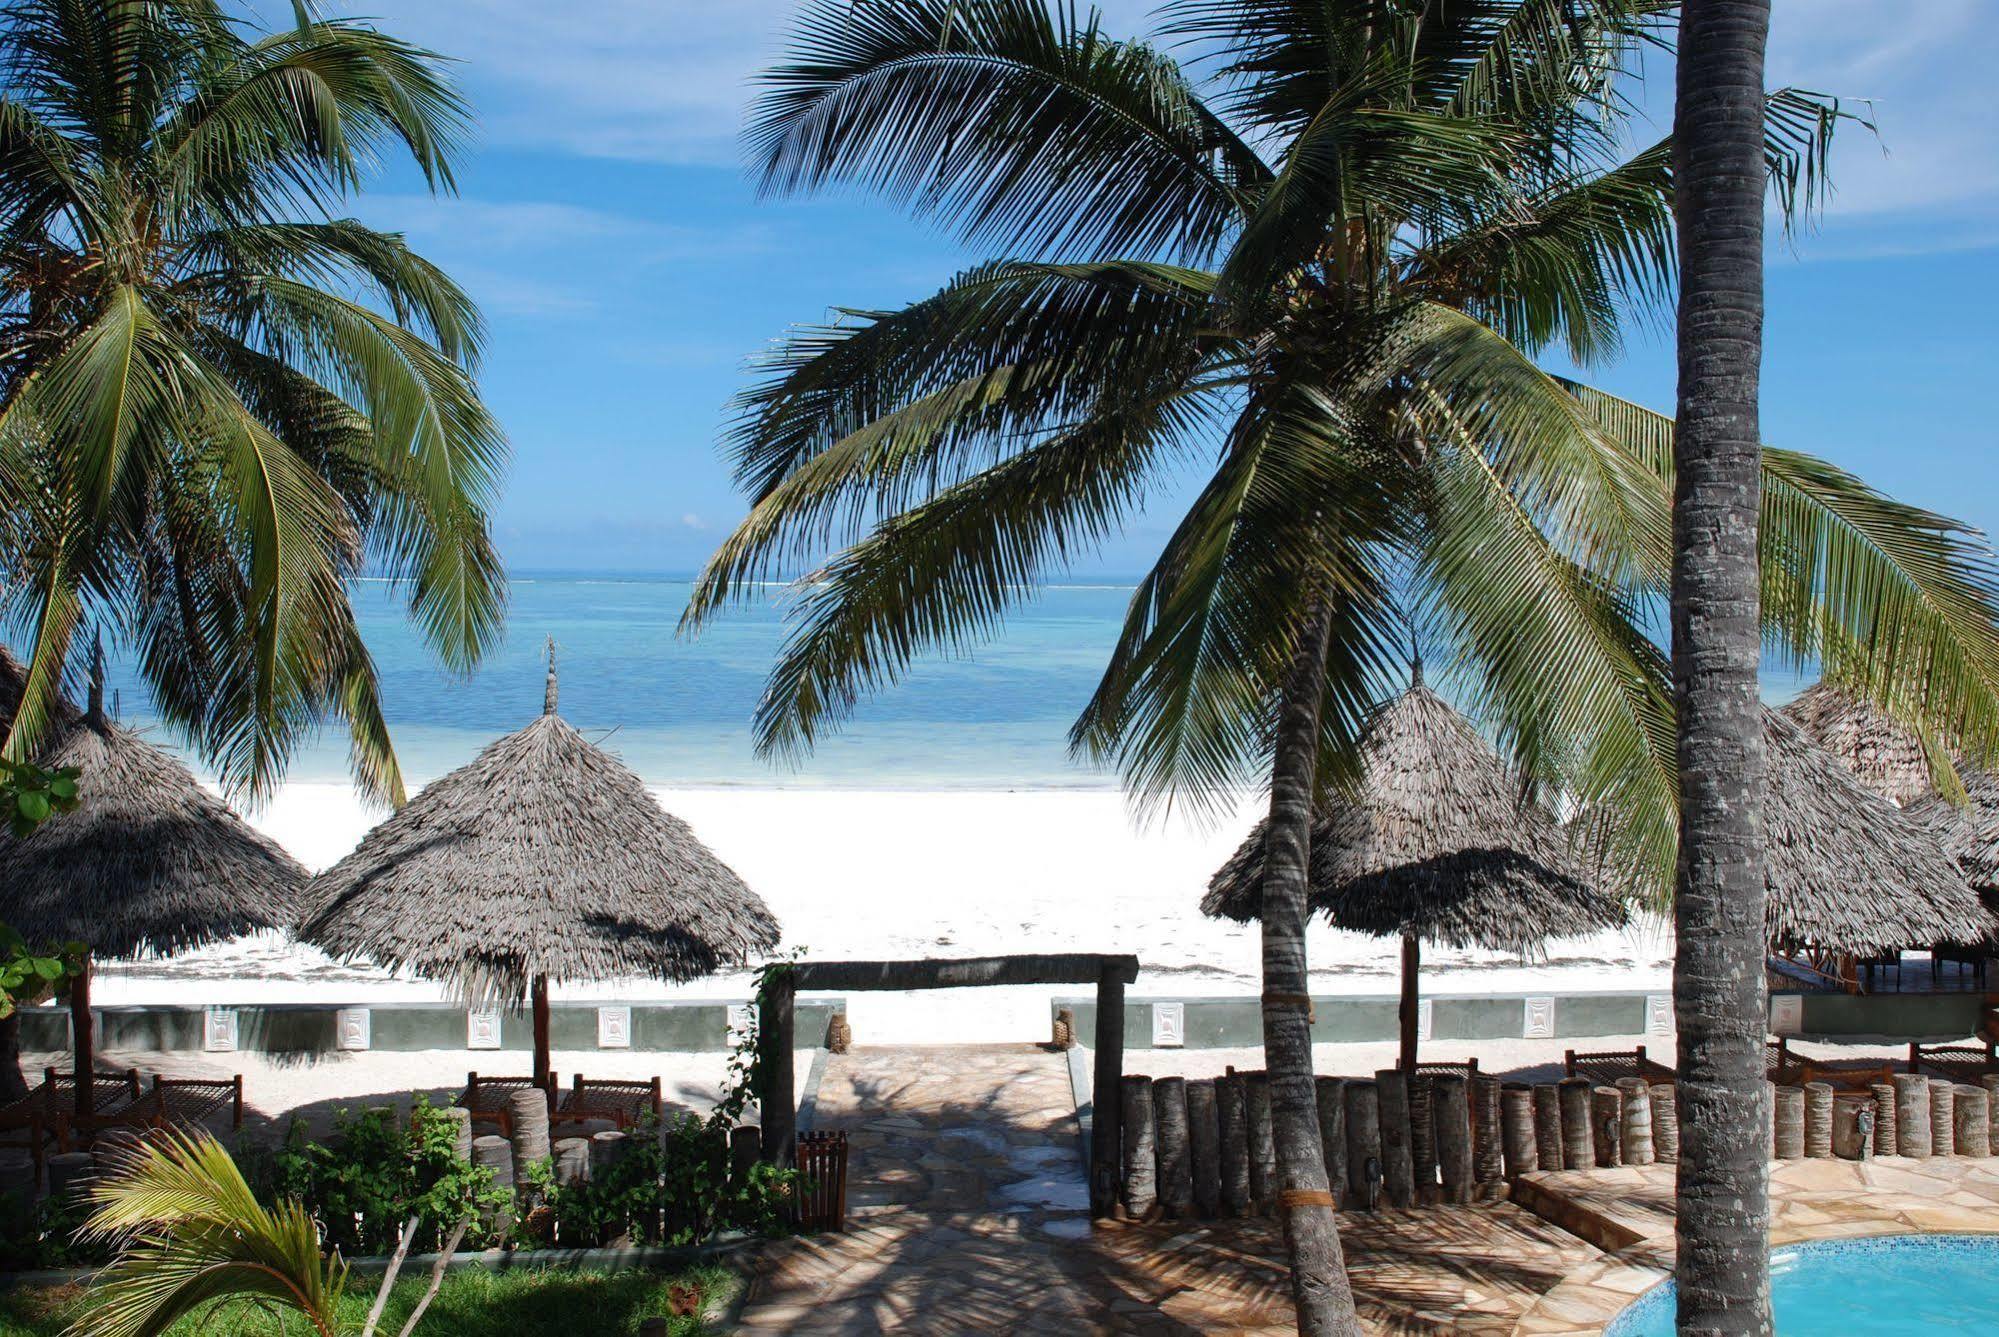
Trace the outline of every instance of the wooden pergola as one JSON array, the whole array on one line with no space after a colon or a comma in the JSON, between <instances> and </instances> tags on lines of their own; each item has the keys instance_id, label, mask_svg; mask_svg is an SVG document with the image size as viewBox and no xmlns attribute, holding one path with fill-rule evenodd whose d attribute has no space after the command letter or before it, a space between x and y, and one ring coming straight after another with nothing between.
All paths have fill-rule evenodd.
<instances>
[{"instance_id":1,"label":"wooden pergola","mask_svg":"<svg viewBox=\"0 0 1999 1337\"><path fill-rule=\"evenodd\" d=\"M793 1162L796 1131L794 1084L794 1003L800 990L830 992L899 991L1015 985L1094 984L1096 1004L1090 1157L1090 1193L1092 1216L1109 1215L1119 1182L1120 1106L1126 986L1135 981L1140 963L1135 955L1069 953L970 958L887 961L805 962L772 973L759 1002L758 1031L762 1141L765 1157L781 1165Z\"/></svg>"}]
</instances>

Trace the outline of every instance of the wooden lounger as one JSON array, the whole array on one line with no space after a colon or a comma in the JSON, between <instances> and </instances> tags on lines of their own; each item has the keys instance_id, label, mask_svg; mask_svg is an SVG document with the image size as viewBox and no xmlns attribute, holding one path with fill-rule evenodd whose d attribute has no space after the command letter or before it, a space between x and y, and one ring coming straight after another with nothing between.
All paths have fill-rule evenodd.
<instances>
[{"instance_id":1,"label":"wooden lounger","mask_svg":"<svg viewBox=\"0 0 1999 1337\"><path fill-rule=\"evenodd\" d=\"M1999 1073L1999 1046L1988 1040L1982 1044L1935 1044L1927 1045L1911 1042L1907 1070L1912 1073L1926 1070L1955 1082L1976 1085L1985 1074Z\"/></svg>"},{"instance_id":2,"label":"wooden lounger","mask_svg":"<svg viewBox=\"0 0 1999 1337\"><path fill-rule=\"evenodd\" d=\"M1479 1073L1478 1061L1475 1056L1462 1061L1442 1061L1418 1062L1415 1066L1415 1071L1420 1074L1453 1074L1466 1077L1468 1080Z\"/></svg>"},{"instance_id":3,"label":"wooden lounger","mask_svg":"<svg viewBox=\"0 0 1999 1337\"><path fill-rule=\"evenodd\" d=\"M85 1145L101 1133L116 1128L147 1129L205 1125L218 1111L229 1110L231 1131L241 1130L243 1113L243 1078L240 1073L225 1079L153 1077L151 1088L111 1109L99 1108L86 1118L70 1118L62 1139L65 1151L73 1145ZM131 1087L137 1091L137 1073L133 1073Z\"/></svg>"},{"instance_id":4,"label":"wooden lounger","mask_svg":"<svg viewBox=\"0 0 1999 1337\"><path fill-rule=\"evenodd\" d=\"M468 1110L474 1123L494 1124L501 1136L511 1136L511 1120L508 1113L508 1100L516 1092L539 1088L533 1077L483 1077L476 1072L470 1072L466 1087L453 1103ZM551 1072L548 1093L551 1112L555 1108L558 1085L556 1075Z\"/></svg>"},{"instance_id":5,"label":"wooden lounger","mask_svg":"<svg viewBox=\"0 0 1999 1337\"><path fill-rule=\"evenodd\" d=\"M44 1120L56 1147L61 1152L73 1151L88 1141L100 1121L119 1119L141 1099L140 1077L136 1068L120 1073L98 1070L93 1074L92 1112L87 1116L78 1116L75 1110L77 1079L73 1073L64 1073L45 1068L43 1085L37 1090L45 1102Z\"/></svg>"},{"instance_id":6,"label":"wooden lounger","mask_svg":"<svg viewBox=\"0 0 1999 1337\"><path fill-rule=\"evenodd\" d=\"M1621 1078L1640 1077L1654 1083L1671 1083L1677 1075L1672 1067L1649 1057L1646 1046L1640 1045L1631 1050L1583 1052L1571 1049L1564 1053L1564 1070L1568 1077L1582 1076L1600 1085L1612 1085Z\"/></svg>"},{"instance_id":7,"label":"wooden lounger","mask_svg":"<svg viewBox=\"0 0 1999 1337\"><path fill-rule=\"evenodd\" d=\"M566 1094L551 1118L554 1123L610 1120L623 1130L637 1126L648 1114L656 1121L662 1112L661 1080L657 1075L646 1081L624 1081L588 1079L580 1073L575 1076L573 1088Z\"/></svg>"},{"instance_id":8,"label":"wooden lounger","mask_svg":"<svg viewBox=\"0 0 1999 1337\"><path fill-rule=\"evenodd\" d=\"M1877 1084L1887 1082L1899 1067L1893 1061L1882 1059L1819 1059L1790 1053L1787 1038L1770 1042L1769 1080L1782 1085L1800 1086L1815 1082L1823 1083L1845 1091L1862 1092Z\"/></svg>"}]
</instances>

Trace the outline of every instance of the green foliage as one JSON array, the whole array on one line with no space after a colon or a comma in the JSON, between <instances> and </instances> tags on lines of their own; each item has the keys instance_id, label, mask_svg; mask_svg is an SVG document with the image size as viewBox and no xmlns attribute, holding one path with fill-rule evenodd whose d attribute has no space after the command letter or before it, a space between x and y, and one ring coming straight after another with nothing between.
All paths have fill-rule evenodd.
<instances>
[{"instance_id":1,"label":"green foliage","mask_svg":"<svg viewBox=\"0 0 1999 1337\"><path fill-rule=\"evenodd\" d=\"M0 1271L49 1269L91 1265L109 1261L110 1251L92 1242L77 1238L77 1232L86 1217L85 1209L75 1199L43 1196L29 1202L12 1193L0 1193Z\"/></svg>"},{"instance_id":2,"label":"green foliage","mask_svg":"<svg viewBox=\"0 0 1999 1337\"><path fill-rule=\"evenodd\" d=\"M8 925L0 922L0 1019L10 1016L17 1007L31 1005L53 995L78 968L88 949L84 943L74 942L38 948L30 944Z\"/></svg>"},{"instance_id":3,"label":"green foliage","mask_svg":"<svg viewBox=\"0 0 1999 1337\"><path fill-rule=\"evenodd\" d=\"M48 770L30 763L0 757L0 820L4 820L16 838L24 838L52 815L74 810L79 800L80 771L75 766Z\"/></svg>"},{"instance_id":4,"label":"green foliage","mask_svg":"<svg viewBox=\"0 0 1999 1337\"><path fill-rule=\"evenodd\" d=\"M329 1144L309 1140L302 1122L294 1120L271 1167L271 1191L280 1198L299 1201L320 1225L326 1247L353 1256L390 1254L408 1219L420 1221L416 1250L438 1248L460 1220L472 1219L467 1244L479 1248L496 1234L482 1223L510 1219L512 1194L494 1183L491 1172L457 1155L453 1122L419 1094L406 1121L389 1108L370 1108L357 1115L342 1111Z\"/></svg>"}]
</instances>

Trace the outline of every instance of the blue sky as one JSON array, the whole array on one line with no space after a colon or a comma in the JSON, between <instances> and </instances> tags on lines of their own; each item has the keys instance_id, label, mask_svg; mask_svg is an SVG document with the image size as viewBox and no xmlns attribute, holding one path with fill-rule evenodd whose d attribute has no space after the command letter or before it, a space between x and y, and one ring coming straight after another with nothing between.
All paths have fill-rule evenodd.
<instances>
[{"instance_id":1,"label":"blue sky","mask_svg":"<svg viewBox=\"0 0 1999 1337\"><path fill-rule=\"evenodd\" d=\"M715 444L746 359L792 323L823 320L832 306L891 306L924 294L976 256L868 198L760 202L740 163L736 136L754 72L777 52L794 0L332 0L326 8L376 17L385 27L457 58L482 126L455 200L431 200L393 173L354 210L371 222L400 229L471 288L492 323L483 388L514 442L515 461L496 531L513 568L691 571L743 510ZM1777 0L1771 80L1871 100L1883 142L1851 135L1834 162L1840 192L1818 235L1772 253L1764 409L1766 437L1843 463L1887 491L1991 529L1999 519L1985 394L1999 340L1986 309L1999 286L1999 153L1989 132L1992 70L1999 69L1999 37L1982 0ZM1672 405L1671 341L1655 334L1634 340L1623 362L1595 376L1605 387L1663 409ZM1142 568L1174 514L1167 495L1078 575L1128 574ZM1103 6L1112 31L1143 32L1150 3L1116 0ZM1662 77L1647 100L1664 108L1671 95Z\"/></svg>"}]
</instances>

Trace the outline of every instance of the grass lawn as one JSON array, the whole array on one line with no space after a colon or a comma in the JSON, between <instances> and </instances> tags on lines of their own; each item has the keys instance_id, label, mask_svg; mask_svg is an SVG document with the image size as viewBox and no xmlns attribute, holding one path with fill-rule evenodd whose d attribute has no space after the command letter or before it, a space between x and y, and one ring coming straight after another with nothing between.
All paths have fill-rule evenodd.
<instances>
[{"instance_id":1,"label":"grass lawn","mask_svg":"<svg viewBox=\"0 0 1999 1337\"><path fill-rule=\"evenodd\" d=\"M670 1337L693 1337L707 1330L697 1318L672 1317L672 1288L694 1286L704 1300L728 1298L737 1281L725 1268L703 1267L673 1274L639 1271L600 1273L557 1271L493 1272L473 1266L451 1271L419 1326L416 1337L590 1337L637 1334L642 1319L668 1315ZM82 1292L73 1287L52 1291L0 1291L0 1337L58 1337L76 1312ZM240 1306L225 1317L185 1319L169 1331L175 1337L209 1334L229 1337L299 1337L306 1331L294 1313L281 1320ZM394 1337L427 1284L428 1275L406 1278L395 1287L378 1332ZM352 1277L342 1311L346 1332L358 1333L378 1284L374 1277Z\"/></svg>"}]
</instances>

